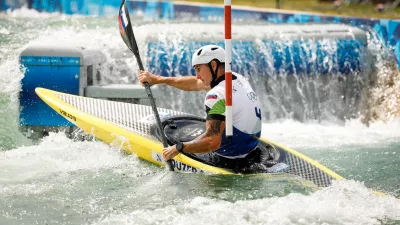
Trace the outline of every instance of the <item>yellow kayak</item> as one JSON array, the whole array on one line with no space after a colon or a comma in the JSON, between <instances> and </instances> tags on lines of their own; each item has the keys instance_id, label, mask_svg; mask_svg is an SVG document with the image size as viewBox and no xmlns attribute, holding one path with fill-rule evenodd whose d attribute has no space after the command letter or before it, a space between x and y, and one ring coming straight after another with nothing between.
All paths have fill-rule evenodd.
<instances>
[{"instance_id":1,"label":"yellow kayak","mask_svg":"<svg viewBox=\"0 0 400 225\"><path fill-rule=\"evenodd\" d=\"M106 143L119 146L128 153L135 154L140 158L160 166L166 165L162 158L162 152L163 146L160 137L160 133L150 106L141 105L84 97L54 91L42 88L36 88L36 92L41 99L57 112L69 121L89 134ZM260 142L270 153L279 166L274 165L262 176L286 176L290 177L297 176L306 181L310 181L318 187L327 187L334 180L343 178L331 170L308 157L294 150L261 137ZM184 141L189 138L194 138L203 132L205 128L205 120L182 112L161 108L157 108L164 128L163 135L166 135L169 144L174 144L177 138ZM226 174L238 174L231 170L218 167L197 156L189 154L179 154L172 161L175 171L199 173Z\"/></svg>"}]
</instances>

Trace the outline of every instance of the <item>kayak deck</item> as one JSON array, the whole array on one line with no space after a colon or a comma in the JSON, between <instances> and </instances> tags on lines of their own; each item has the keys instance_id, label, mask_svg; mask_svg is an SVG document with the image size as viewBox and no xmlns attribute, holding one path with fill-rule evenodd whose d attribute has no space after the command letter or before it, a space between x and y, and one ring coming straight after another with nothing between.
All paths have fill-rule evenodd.
<instances>
[{"instance_id":1,"label":"kayak deck","mask_svg":"<svg viewBox=\"0 0 400 225\"><path fill-rule=\"evenodd\" d=\"M158 165L166 165L161 156L163 147L161 143L158 139L160 132L155 126L155 119L150 106L141 105L98 99L90 98L63 93L41 88L37 88L36 93L51 107L65 118L88 133L107 143L119 144L126 152L135 154L139 157L143 159ZM332 180L343 179L339 175L308 157L294 150L279 144L275 143L264 138L260 138L261 142L268 146L271 146L278 151L283 162L289 166L288 170L282 174L290 174L298 176L311 182L320 187L325 187L330 185ZM224 174L236 174L232 171L207 164L193 158L180 154L173 159L176 170L202 173L206 172ZM185 113L167 109L159 108L158 109L162 121L166 121L170 118L179 116L194 117Z\"/></svg>"}]
</instances>

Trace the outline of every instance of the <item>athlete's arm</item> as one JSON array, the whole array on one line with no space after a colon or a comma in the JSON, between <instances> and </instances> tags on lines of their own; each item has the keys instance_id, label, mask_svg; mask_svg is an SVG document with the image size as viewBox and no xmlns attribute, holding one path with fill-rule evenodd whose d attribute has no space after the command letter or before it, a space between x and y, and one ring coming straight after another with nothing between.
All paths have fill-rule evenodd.
<instances>
[{"instance_id":1,"label":"athlete's arm","mask_svg":"<svg viewBox=\"0 0 400 225\"><path fill-rule=\"evenodd\" d=\"M206 132L201 135L195 139L189 142L184 142L183 145L184 146L183 151L186 153L205 153L210 152L216 150L220 147L221 143L221 139L225 128L225 122L220 120L206 120ZM164 149L163 153L163 157L166 161L174 157L180 153L177 150L175 145Z\"/></svg>"},{"instance_id":2,"label":"athlete's arm","mask_svg":"<svg viewBox=\"0 0 400 225\"><path fill-rule=\"evenodd\" d=\"M221 139L225 128L225 121L217 120L207 120L206 123L206 132L201 135L192 141L183 143L184 145L184 152L189 153L205 153L210 152L216 150L220 147L221 143Z\"/></svg>"},{"instance_id":3,"label":"athlete's arm","mask_svg":"<svg viewBox=\"0 0 400 225\"><path fill-rule=\"evenodd\" d=\"M147 71L140 71L139 77L139 81L143 84L145 82L149 82L150 86L156 84L165 84L181 90L189 91L210 90L210 87L205 85L202 81L193 76L168 77L158 76L154 75L151 73Z\"/></svg>"}]
</instances>

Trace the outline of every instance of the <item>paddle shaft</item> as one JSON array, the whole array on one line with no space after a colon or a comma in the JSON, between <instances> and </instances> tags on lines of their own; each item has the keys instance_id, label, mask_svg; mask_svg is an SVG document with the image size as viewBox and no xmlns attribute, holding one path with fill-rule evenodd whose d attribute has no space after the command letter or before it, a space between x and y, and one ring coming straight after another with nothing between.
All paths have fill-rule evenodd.
<instances>
[{"instance_id":1,"label":"paddle shaft","mask_svg":"<svg viewBox=\"0 0 400 225\"><path fill-rule=\"evenodd\" d=\"M140 70L144 72L144 69L137 44L130 21L128 9L127 9L125 4L125 0L123 0L121 4L121 8L124 7L125 14L126 18L127 21L122 21L126 23L122 24L124 25L120 24L120 27L125 30L129 43L124 42L128 45L128 47L133 53L134 54L138 64ZM149 99L150 99L151 106L161 135L164 149L165 148L169 146L168 145L165 135L163 133L163 129L162 125L156 105L151 90L150 86L148 82L144 82L145 89ZM174 167L171 160L168 160L167 163L170 171L174 171ZM126 29L124 29L124 26L126 26ZM124 36L123 32L121 35Z\"/></svg>"},{"instance_id":2,"label":"paddle shaft","mask_svg":"<svg viewBox=\"0 0 400 225\"><path fill-rule=\"evenodd\" d=\"M162 125L156 105L150 86L148 82L144 82L143 84L144 84L146 91L147 94L150 100L152 109L154 113L156 118L157 124L162 134ZM138 52L136 53L134 53L136 57L139 68L142 71L144 71L144 68L142 63L141 58ZM162 136L163 148L168 147L167 141L165 135L161 135Z\"/></svg>"},{"instance_id":3,"label":"paddle shaft","mask_svg":"<svg viewBox=\"0 0 400 225\"><path fill-rule=\"evenodd\" d=\"M163 130L161 121L156 105L150 86L148 82L144 82L143 84L144 84L148 97L150 100L151 105L158 127L159 127L160 135L162 138L163 147L165 148L169 146L168 145L165 135L163 134ZM135 51L133 51L138 64L140 70L143 71L144 71L144 69L139 52L137 47L136 47ZM171 160L168 160L167 163L170 171L174 171L174 167ZM135 41L135 45L136 45L136 41L133 39Z\"/></svg>"}]
</instances>

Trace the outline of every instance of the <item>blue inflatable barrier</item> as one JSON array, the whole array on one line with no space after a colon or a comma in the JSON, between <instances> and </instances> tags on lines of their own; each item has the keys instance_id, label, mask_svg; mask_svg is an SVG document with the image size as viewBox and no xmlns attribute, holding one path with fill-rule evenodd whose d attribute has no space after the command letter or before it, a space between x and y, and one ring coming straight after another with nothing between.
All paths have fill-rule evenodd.
<instances>
[{"instance_id":1,"label":"blue inflatable barrier","mask_svg":"<svg viewBox=\"0 0 400 225\"><path fill-rule=\"evenodd\" d=\"M25 75L21 82L22 84L22 89L20 93L20 105L21 109L20 114L20 125L23 126L27 125L32 126L73 126L71 124L46 104L36 95L35 90L36 87L44 87L72 94L79 95L80 67L80 57L66 57L44 56L21 56L20 61L22 69L25 70ZM39 114L48 115L44 117Z\"/></svg>"}]
</instances>

